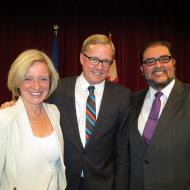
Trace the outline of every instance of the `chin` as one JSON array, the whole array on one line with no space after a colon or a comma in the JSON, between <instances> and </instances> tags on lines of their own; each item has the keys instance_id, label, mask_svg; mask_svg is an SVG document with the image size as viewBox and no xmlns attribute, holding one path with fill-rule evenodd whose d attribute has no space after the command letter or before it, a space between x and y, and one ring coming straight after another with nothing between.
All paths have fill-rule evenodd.
<instances>
[{"instance_id":1,"label":"chin","mask_svg":"<svg viewBox=\"0 0 190 190\"><path fill-rule=\"evenodd\" d=\"M41 104L42 103L44 99L38 99L32 100L31 98L30 103L35 104Z\"/></svg>"},{"instance_id":2,"label":"chin","mask_svg":"<svg viewBox=\"0 0 190 190\"><path fill-rule=\"evenodd\" d=\"M101 79L99 78L95 78L97 79L91 80L91 84L97 84L102 82L103 81L102 77Z\"/></svg>"},{"instance_id":3,"label":"chin","mask_svg":"<svg viewBox=\"0 0 190 190\"><path fill-rule=\"evenodd\" d=\"M155 89L162 89L168 85L171 81L171 80L158 81L152 80L148 80L149 85L153 87Z\"/></svg>"}]
</instances>

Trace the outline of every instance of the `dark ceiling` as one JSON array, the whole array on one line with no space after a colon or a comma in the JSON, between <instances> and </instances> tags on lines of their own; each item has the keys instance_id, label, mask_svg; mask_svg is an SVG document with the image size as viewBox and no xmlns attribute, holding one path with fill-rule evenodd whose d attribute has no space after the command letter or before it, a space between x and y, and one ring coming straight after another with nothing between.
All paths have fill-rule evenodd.
<instances>
[{"instance_id":1,"label":"dark ceiling","mask_svg":"<svg viewBox=\"0 0 190 190\"><path fill-rule=\"evenodd\" d=\"M114 16L118 14L143 14L151 16L160 15L167 15L165 16L175 15L179 17L182 15L189 15L189 11L188 9L187 2L182 0L108 0L66 0L68 1L62 0L35 0L29 1L25 0L0 0L0 16L9 17L26 17L28 16L33 17L37 17L42 18L43 16L48 17L58 17L68 11L72 14L75 14L79 12L84 15L93 14L96 16L97 13L106 15L110 16L112 15Z\"/></svg>"}]
</instances>

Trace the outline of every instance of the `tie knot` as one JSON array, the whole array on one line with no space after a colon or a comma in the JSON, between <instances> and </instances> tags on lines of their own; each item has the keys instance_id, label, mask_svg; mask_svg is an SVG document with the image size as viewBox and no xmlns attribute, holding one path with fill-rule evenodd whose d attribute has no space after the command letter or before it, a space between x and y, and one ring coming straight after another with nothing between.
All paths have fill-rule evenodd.
<instances>
[{"instance_id":1,"label":"tie knot","mask_svg":"<svg viewBox=\"0 0 190 190\"><path fill-rule=\"evenodd\" d=\"M88 89L91 95L91 93L95 93L94 92L95 87L93 86L89 86Z\"/></svg>"},{"instance_id":2,"label":"tie knot","mask_svg":"<svg viewBox=\"0 0 190 190\"><path fill-rule=\"evenodd\" d=\"M160 98L163 94L163 93L159 91L155 93L155 97L156 97Z\"/></svg>"}]
</instances>

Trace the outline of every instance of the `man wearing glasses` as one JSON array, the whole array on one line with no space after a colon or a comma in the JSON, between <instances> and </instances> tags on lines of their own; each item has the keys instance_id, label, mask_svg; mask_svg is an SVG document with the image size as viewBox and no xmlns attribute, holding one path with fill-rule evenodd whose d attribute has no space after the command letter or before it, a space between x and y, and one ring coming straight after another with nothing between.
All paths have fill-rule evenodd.
<instances>
[{"instance_id":1,"label":"man wearing glasses","mask_svg":"<svg viewBox=\"0 0 190 190\"><path fill-rule=\"evenodd\" d=\"M80 55L80 60L82 67L82 74L77 77L66 78L61 80L59 85L55 92L51 97L51 102L57 105L61 114L61 123L64 139L65 160L67 181L67 190L126 190L128 183L128 174L127 143L125 137L125 133L126 129L125 120L128 115L129 107L130 92L127 88L106 80L109 70L115 56L115 48L113 43L107 36L99 34L91 35L84 41ZM87 99L90 99L89 103Z\"/></svg>"},{"instance_id":2,"label":"man wearing glasses","mask_svg":"<svg viewBox=\"0 0 190 190\"><path fill-rule=\"evenodd\" d=\"M133 97L131 115L129 121L129 131L128 135L130 147L130 190L185 190L190 189L190 86L179 81L175 76L175 61L170 43L163 41L154 41L146 44L142 52L142 64L140 65L140 69L148 84L149 84L149 88L137 93Z\"/></svg>"}]
</instances>

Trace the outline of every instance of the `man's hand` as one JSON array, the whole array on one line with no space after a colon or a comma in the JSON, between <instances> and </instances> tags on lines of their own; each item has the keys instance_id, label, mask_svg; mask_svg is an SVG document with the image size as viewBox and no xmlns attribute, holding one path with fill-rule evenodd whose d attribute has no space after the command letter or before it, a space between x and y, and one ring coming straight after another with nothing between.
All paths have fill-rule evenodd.
<instances>
[{"instance_id":1,"label":"man's hand","mask_svg":"<svg viewBox=\"0 0 190 190\"><path fill-rule=\"evenodd\" d=\"M6 102L1 105L0 109L6 108L11 106L15 105L16 101L12 100L13 101Z\"/></svg>"}]
</instances>

